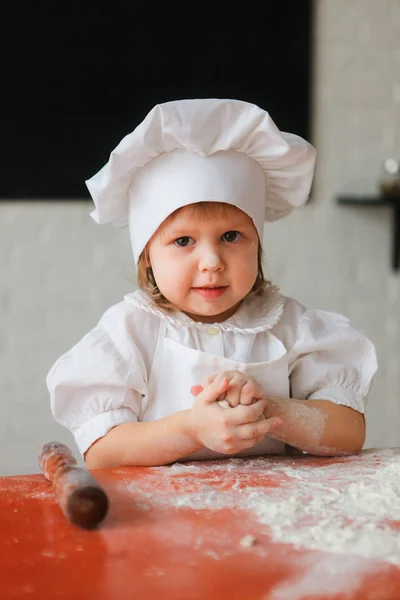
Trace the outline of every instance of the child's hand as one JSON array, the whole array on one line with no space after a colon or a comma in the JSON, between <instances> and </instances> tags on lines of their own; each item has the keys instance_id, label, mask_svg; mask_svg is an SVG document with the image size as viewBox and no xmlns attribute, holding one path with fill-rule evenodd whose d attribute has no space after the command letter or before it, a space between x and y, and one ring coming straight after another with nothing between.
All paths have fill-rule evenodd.
<instances>
[{"instance_id":1,"label":"child's hand","mask_svg":"<svg viewBox=\"0 0 400 600\"><path fill-rule=\"evenodd\" d=\"M194 395L215 381L222 381L225 377L229 382L229 386L226 392L220 395L218 401L225 401L231 408L238 406L239 404L247 406L265 397L262 387L254 378L236 370L231 371L225 371L206 377L201 386L194 386L190 389Z\"/></svg>"},{"instance_id":2,"label":"child's hand","mask_svg":"<svg viewBox=\"0 0 400 600\"><path fill-rule=\"evenodd\" d=\"M261 421L256 421L264 411L266 403L264 399L259 399L250 405L239 405L229 410L219 407L217 400L228 391L230 382L228 378L217 378L203 389L199 386L193 386L192 392L196 399L189 415L189 426L195 439L203 445L213 451L225 454L233 454L253 446L264 438L266 434L276 426L281 424L282 420L278 417Z\"/></svg>"}]
</instances>

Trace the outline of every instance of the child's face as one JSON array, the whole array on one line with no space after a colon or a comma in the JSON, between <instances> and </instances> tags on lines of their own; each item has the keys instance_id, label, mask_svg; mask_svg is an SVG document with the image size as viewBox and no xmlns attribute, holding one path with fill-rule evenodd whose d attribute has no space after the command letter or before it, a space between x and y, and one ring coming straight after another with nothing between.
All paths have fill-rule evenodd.
<instances>
[{"instance_id":1,"label":"child's face","mask_svg":"<svg viewBox=\"0 0 400 600\"><path fill-rule=\"evenodd\" d=\"M160 227L149 243L149 257L155 279L160 291L169 301L196 321L210 322L220 322L230 317L236 310L240 302L252 288L258 274L258 235L251 218L239 209L231 205L216 203L208 203L206 215L196 211L196 205L183 207ZM211 285L217 289L210 289Z\"/></svg>"}]
</instances>

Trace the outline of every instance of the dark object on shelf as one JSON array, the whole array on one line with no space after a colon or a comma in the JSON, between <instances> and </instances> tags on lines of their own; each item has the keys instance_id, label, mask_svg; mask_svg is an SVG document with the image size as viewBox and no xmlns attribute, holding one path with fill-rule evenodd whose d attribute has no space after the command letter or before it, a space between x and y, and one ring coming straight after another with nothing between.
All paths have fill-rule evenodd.
<instances>
[{"instance_id":1,"label":"dark object on shelf","mask_svg":"<svg viewBox=\"0 0 400 600\"><path fill-rule=\"evenodd\" d=\"M337 199L338 204L345 205L349 205L363 207L392 206L392 221L393 225L392 252L391 264L394 271L398 271L400 268L400 192L399 195L363 196L339 196Z\"/></svg>"}]
</instances>

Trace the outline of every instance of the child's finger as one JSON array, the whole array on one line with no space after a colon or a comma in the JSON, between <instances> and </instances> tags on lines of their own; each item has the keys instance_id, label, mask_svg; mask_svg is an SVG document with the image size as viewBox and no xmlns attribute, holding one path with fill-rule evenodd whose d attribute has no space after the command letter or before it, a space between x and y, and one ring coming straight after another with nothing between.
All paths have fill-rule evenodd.
<instances>
[{"instance_id":1,"label":"child's finger","mask_svg":"<svg viewBox=\"0 0 400 600\"><path fill-rule=\"evenodd\" d=\"M203 386L199 385L195 385L190 388L190 390L192 395L196 397L204 390ZM225 391L218 396L217 401L225 399L226 393Z\"/></svg>"},{"instance_id":2,"label":"child's finger","mask_svg":"<svg viewBox=\"0 0 400 600\"><path fill-rule=\"evenodd\" d=\"M236 434L239 439L247 440L253 439L260 436L264 437L266 435L276 427L280 426L283 422L280 417L272 417L272 418L261 421L254 423L248 423L238 426L236 430Z\"/></svg>"},{"instance_id":3,"label":"child's finger","mask_svg":"<svg viewBox=\"0 0 400 600\"><path fill-rule=\"evenodd\" d=\"M196 397L203 391L203 387L199 385L195 385L190 388L191 394L195 397Z\"/></svg>"},{"instance_id":4,"label":"child's finger","mask_svg":"<svg viewBox=\"0 0 400 600\"><path fill-rule=\"evenodd\" d=\"M244 405L248 405L247 406L252 404L255 398L255 386L251 383L253 382L247 382L243 387L241 391L240 400L240 404Z\"/></svg>"},{"instance_id":5,"label":"child's finger","mask_svg":"<svg viewBox=\"0 0 400 600\"><path fill-rule=\"evenodd\" d=\"M242 373L238 372L234 372L233 376L230 381L229 386L227 393L226 398L232 408L242 403L242 391L247 382ZM248 404L252 404L249 401Z\"/></svg>"},{"instance_id":6,"label":"child's finger","mask_svg":"<svg viewBox=\"0 0 400 600\"><path fill-rule=\"evenodd\" d=\"M256 400L263 398L264 394L261 386L257 383L253 381L248 381L243 387L241 393L240 400L240 404L246 405L250 405Z\"/></svg>"},{"instance_id":7,"label":"child's finger","mask_svg":"<svg viewBox=\"0 0 400 600\"><path fill-rule=\"evenodd\" d=\"M221 371L210 375L205 378L203 385L205 383L209 384L216 380L222 381L221 380L226 378L231 383L235 377L239 376L238 375L242 376L241 372L235 371Z\"/></svg>"},{"instance_id":8,"label":"child's finger","mask_svg":"<svg viewBox=\"0 0 400 600\"><path fill-rule=\"evenodd\" d=\"M241 403L241 388L237 386L232 387L232 384L230 384L228 389L226 393L226 399L229 405L233 408L237 406Z\"/></svg>"},{"instance_id":9,"label":"child's finger","mask_svg":"<svg viewBox=\"0 0 400 600\"><path fill-rule=\"evenodd\" d=\"M239 440L241 441L237 443L237 449L236 447L235 453L251 448L264 439L265 435L263 433L262 435L248 439L244 440Z\"/></svg>"},{"instance_id":10,"label":"child's finger","mask_svg":"<svg viewBox=\"0 0 400 600\"><path fill-rule=\"evenodd\" d=\"M203 388L206 387L215 381L218 376L217 372L213 374L208 375L203 379L202 384Z\"/></svg>"},{"instance_id":11,"label":"child's finger","mask_svg":"<svg viewBox=\"0 0 400 600\"><path fill-rule=\"evenodd\" d=\"M248 423L254 423L261 414L262 414L266 407L266 399L262 399L257 401L253 404L249 406L239 405L236 407L231 409L226 413L230 423L234 425L242 425Z\"/></svg>"},{"instance_id":12,"label":"child's finger","mask_svg":"<svg viewBox=\"0 0 400 600\"><path fill-rule=\"evenodd\" d=\"M201 392L202 399L204 403L209 404L215 402L218 398L220 394L224 392L228 389L229 383L228 379L224 378L221 380L216 380L207 387Z\"/></svg>"},{"instance_id":13,"label":"child's finger","mask_svg":"<svg viewBox=\"0 0 400 600\"><path fill-rule=\"evenodd\" d=\"M246 446L248 447L252 447L259 443L265 438L265 434L261 434L263 435L256 436L247 440L244 440L244 442L247 442Z\"/></svg>"}]
</instances>

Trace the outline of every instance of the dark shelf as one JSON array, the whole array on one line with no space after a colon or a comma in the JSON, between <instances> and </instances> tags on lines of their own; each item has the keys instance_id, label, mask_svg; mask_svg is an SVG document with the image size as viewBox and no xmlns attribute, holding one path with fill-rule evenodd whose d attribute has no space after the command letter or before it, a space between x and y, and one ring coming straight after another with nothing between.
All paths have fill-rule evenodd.
<instances>
[{"instance_id":1,"label":"dark shelf","mask_svg":"<svg viewBox=\"0 0 400 600\"><path fill-rule=\"evenodd\" d=\"M391 264L394 271L400 271L400 195L386 196L368 196L358 195L350 196L344 195L337 198L337 203L341 205L355 206L364 208L367 207L388 206L392 208L392 249Z\"/></svg>"}]
</instances>

